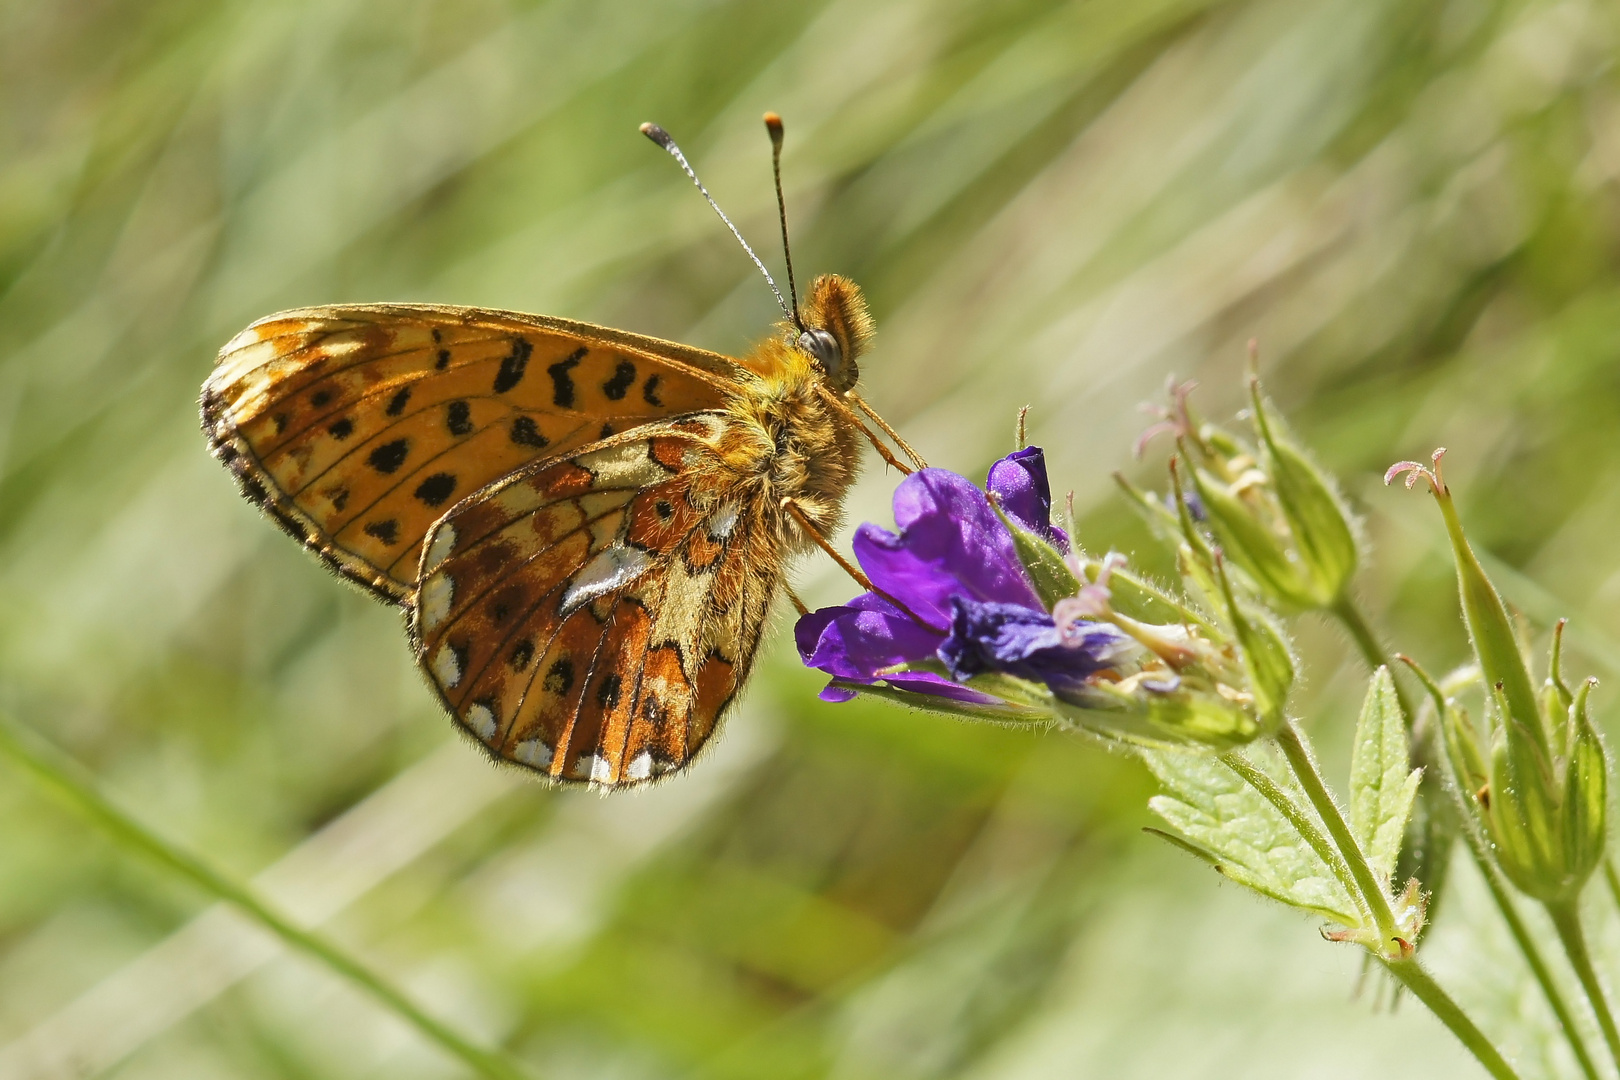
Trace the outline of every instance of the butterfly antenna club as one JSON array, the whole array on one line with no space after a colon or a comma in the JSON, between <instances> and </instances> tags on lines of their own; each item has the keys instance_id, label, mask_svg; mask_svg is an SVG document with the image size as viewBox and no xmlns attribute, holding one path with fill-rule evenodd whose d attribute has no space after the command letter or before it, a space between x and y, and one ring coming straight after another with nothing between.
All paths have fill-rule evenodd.
<instances>
[{"instance_id":1,"label":"butterfly antenna club","mask_svg":"<svg viewBox=\"0 0 1620 1080\"><path fill-rule=\"evenodd\" d=\"M789 306L767 268L707 190L681 150L667 131L657 124L648 122L640 126L641 132L673 157L745 251L764 277L776 298L785 316L797 326L798 322L797 312Z\"/></svg>"},{"instance_id":2,"label":"butterfly antenna club","mask_svg":"<svg viewBox=\"0 0 1620 1080\"><path fill-rule=\"evenodd\" d=\"M773 175L778 206L784 256L793 312L792 318L796 327L802 334L806 329L799 317L794 273L791 258L784 197L781 178L781 158L784 136L784 127L780 116L774 112L766 112L763 118L772 144L773 152Z\"/></svg>"}]
</instances>

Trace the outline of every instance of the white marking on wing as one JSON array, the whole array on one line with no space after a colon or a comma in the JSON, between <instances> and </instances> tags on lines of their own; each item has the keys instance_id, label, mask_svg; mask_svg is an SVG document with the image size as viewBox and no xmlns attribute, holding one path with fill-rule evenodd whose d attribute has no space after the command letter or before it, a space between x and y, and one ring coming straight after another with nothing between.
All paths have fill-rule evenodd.
<instances>
[{"instance_id":1,"label":"white marking on wing","mask_svg":"<svg viewBox=\"0 0 1620 1080\"><path fill-rule=\"evenodd\" d=\"M554 755L553 749L537 738L521 741L514 747L513 756L516 760L537 769L545 769L549 767Z\"/></svg>"},{"instance_id":2,"label":"white marking on wing","mask_svg":"<svg viewBox=\"0 0 1620 1080\"><path fill-rule=\"evenodd\" d=\"M708 535L715 539L724 539L729 537L737 524L739 513L736 504L727 504L713 514L708 523Z\"/></svg>"},{"instance_id":3,"label":"white marking on wing","mask_svg":"<svg viewBox=\"0 0 1620 1080\"><path fill-rule=\"evenodd\" d=\"M581 568L570 582L562 597L560 608L562 614L566 615L600 596L624 586L651 567L652 558L645 551L615 543L598 553Z\"/></svg>"},{"instance_id":4,"label":"white marking on wing","mask_svg":"<svg viewBox=\"0 0 1620 1080\"><path fill-rule=\"evenodd\" d=\"M424 571L430 573L437 569L451 554L457 539L457 532L453 525L446 523L439 526L435 533L425 561Z\"/></svg>"},{"instance_id":5,"label":"white marking on wing","mask_svg":"<svg viewBox=\"0 0 1620 1080\"><path fill-rule=\"evenodd\" d=\"M610 783L612 778L612 768L610 763L606 758L599 755L592 755L590 759L590 778L592 782L601 783Z\"/></svg>"},{"instance_id":6,"label":"white marking on wing","mask_svg":"<svg viewBox=\"0 0 1620 1080\"><path fill-rule=\"evenodd\" d=\"M638 781L649 779L652 774L653 762L650 752L644 750L631 761L626 773L627 778Z\"/></svg>"},{"instance_id":7,"label":"white marking on wing","mask_svg":"<svg viewBox=\"0 0 1620 1080\"><path fill-rule=\"evenodd\" d=\"M650 458L646 443L633 442L583 454L573 459L575 464L588 470L595 476L599 488L627 489L632 490L661 482L669 477L670 471Z\"/></svg>"},{"instance_id":8,"label":"white marking on wing","mask_svg":"<svg viewBox=\"0 0 1620 1080\"><path fill-rule=\"evenodd\" d=\"M423 584L419 596L419 607L422 623L422 629L430 631L440 625L449 614L454 594L454 581L448 574L439 573L432 576Z\"/></svg>"},{"instance_id":9,"label":"white marking on wing","mask_svg":"<svg viewBox=\"0 0 1620 1080\"><path fill-rule=\"evenodd\" d=\"M459 660L452 648L448 643L442 645L432 660L432 671L439 684L446 688L452 688L458 684L462 674Z\"/></svg>"},{"instance_id":10,"label":"white marking on wing","mask_svg":"<svg viewBox=\"0 0 1620 1080\"><path fill-rule=\"evenodd\" d=\"M498 727L492 710L483 704L474 704L468 711L465 718L467 725L481 740L488 742L494 735Z\"/></svg>"}]
</instances>

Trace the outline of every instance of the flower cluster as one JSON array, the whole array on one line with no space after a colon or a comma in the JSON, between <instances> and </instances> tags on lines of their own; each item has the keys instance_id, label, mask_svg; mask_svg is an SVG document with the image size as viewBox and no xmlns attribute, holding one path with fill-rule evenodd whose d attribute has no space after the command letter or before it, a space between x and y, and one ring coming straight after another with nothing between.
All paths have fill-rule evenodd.
<instances>
[{"instance_id":1,"label":"flower cluster","mask_svg":"<svg viewBox=\"0 0 1620 1080\"><path fill-rule=\"evenodd\" d=\"M994 463L982 491L964 477L942 469L925 469L905 477L894 494L895 532L867 523L856 532L852 547L873 588L846 603L808 613L796 624L795 639L804 662L834 677L821 697L842 702L864 691L903 696L912 705L997 719L1057 720L1130 741L1232 746L1260 735L1281 717L1268 698L1251 692L1241 638L1249 626L1234 627L1230 609L1219 621L1127 575L1119 557L1087 559L1052 520L1052 500L1042 450L1031 445Z\"/></svg>"}]
</instances>

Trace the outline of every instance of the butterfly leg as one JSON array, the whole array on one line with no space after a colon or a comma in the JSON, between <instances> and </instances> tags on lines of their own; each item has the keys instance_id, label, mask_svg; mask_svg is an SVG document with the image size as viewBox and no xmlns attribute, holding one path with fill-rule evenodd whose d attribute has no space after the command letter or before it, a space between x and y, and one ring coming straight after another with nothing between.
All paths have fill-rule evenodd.
<instances>
[{"instance_id":1,"label":"butterfly leg","mask_svg":"<svg viewBox=\"0 0 1620 1080\"><path fill-rule=\"evenodd\" d=\"M876 423L914 463L918 469L928 468L927 464L915 450L902 438L898 432L881 417L854 389L845 392L845 396L852 401Z\"/></svg>"},{"instance_id":2,"label":"butterfly leg","mask_svg":"<svg viewBox=\"0 0 1620 1080\"><path fill-rule=\"evenodd\" d=\"M813 542L825 552L862 588L884 599L920 626L937 633L945 633L942 628L932 626L889 593L879 588L857 567L842 556L808 518L792 497L786 497L781 500L780 506L793 516L799 527Z\"/></svg>"}]
</instances>

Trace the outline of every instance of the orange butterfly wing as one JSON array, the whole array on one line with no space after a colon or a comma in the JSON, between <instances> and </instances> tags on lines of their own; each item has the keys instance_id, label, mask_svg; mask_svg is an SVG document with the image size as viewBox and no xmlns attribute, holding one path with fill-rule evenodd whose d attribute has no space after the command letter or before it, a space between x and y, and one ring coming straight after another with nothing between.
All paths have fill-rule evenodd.
<instances>
[{"instance_id":1,"label":"orange butterfly wing","mask_svg":"<svg viewBox=\"0 0 1620 1080\"><path fill-rule=\"evenodd\" d=\"M706 480L732 416L716 411L648 425L569 457L538 462L463 501L442 517L428 534L411 621L412 646L451 715L492 753L558 779L612 786L645 782L686 764L701 749L747 674L774 591L781 557L772 530L759 527L765 508L746 495Z\"/></svg>"},{"instance_id":2,"label":"orange butterfly wing","mask_svg":"<svg viewBox=\"0 0 1620 1080\"><path fill-rule=\"evenodd\" d=\"M422 540L435 520L459 499L538 458L557 456L651 420L721 407L740 370L736 362L713 353L609 328L535 315L439 305L345 305L292 310L253 323L223 348L202 393L202 423L214 453L236 474L245 494L342 574L387 599L403 603L415 585Z\"/></svg>"}]
</instances>

